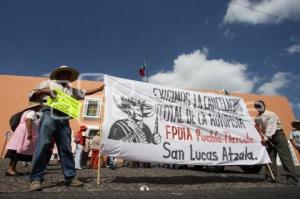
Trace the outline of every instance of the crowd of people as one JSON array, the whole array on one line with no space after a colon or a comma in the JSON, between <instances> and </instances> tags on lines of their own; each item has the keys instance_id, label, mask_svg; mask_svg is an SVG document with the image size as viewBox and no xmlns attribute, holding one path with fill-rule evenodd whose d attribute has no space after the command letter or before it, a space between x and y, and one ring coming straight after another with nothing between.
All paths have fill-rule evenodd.
<instances>
[{"instance_id":1,"label":"crowd of people","mask_svg":"<svg viewBox=\"0 0 300 199\"><path fill-rule=\"evenodd\" d=\"M10 176L20 175L16 169L17 161L32 162L32 170L30 176L31 183L29 189L31 191L41 190L47 166L51 159L58 159L65 178L65 186L83 187L83 183L76 178L76 170L81 170L82 166L86 166L90 155L89 168L95 169L99 166L108 167L112 169L116 169L116 161L114 157L101 157L99 163L100 135L99 131L92 137L89 135L87 126L81 126L78 132L72 133L69 123L70 117L65 114L46 105L47 99L50 97L55 98L57 94L53 91L58 88L67 94L77 99L84 99L85 95L90 95L103 90L104 85L101 85L97 88L89 90L83 90L70 87L68 83L74 81L78 78L79 72L75 69L67 66L63 66L54 70L50 75L50 79L42 82L29 94L29 100L32 104L23 111L21 119L10 140L6 147L7 151L5 158L11 159L5 175ZM272 162L271 166L273 175L277 176L276 161L277 153L280 158L287 177L288 183L295 185L298 183L292 158L288 143L278 116L274 113L266 109L266 104L262 101L257 101L254 105L258 112L258 117L254 120L263 133L262 143L266 146ZM293 130L290 137L291 143L300 151L300 121L292 121ZM124 161L122 166L137 167L149 167L154 166L149 163L132 162ZM266 170L266 181L276 182L276 178L271 177L270 171ZM166 165L171 168L178 168L178 165ZM72 151L72 145L74 146Z\"/></svg>"},{"instance_id":2,"label":"crowd of people","mask_svg":"<svg viewBox=\"0 0 300 199\"><path fill-rule=\"evenodd\" d=\"M66 66L62 66L52 71L49 79L42 82L29 93L29 101L39 104L35 107L24 111L18 127L14 133L13 137L7 147L8 151L6 157L11 159L10 166L6 173L8 175L17 175L15 167L17 161L26 160L32 160L32 170L30 176L31 183L29 190L34 191L42 189L42 184L48 163L52 155L54 143L56 144L60 159L60 163L65 179L65 185L77 187L83 186L83 183L76 178L76 171L74 157L71 148L71 136L72 134L69 122L70 117L64 113L55 109L51 109L47 104L47 101L50 97L55 98L56 96L55 89L58 89L78 100L82 100L85 96L94 94L103 90L104 85L100 85L96 88L88 90L77 89L70 86L69 83L77 80L79 73L76 69ZM41 118L39 120L38 129L34 127L34 122L36 121L35 114L30 111L42 113Z\"/></svg>"}]
</instances>

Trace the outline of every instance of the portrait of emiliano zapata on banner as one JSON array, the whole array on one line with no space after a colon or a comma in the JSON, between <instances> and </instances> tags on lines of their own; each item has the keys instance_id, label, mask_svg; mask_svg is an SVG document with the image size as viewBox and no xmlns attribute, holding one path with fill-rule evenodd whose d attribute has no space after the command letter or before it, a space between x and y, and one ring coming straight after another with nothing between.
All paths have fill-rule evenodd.
<instances>
[{"instance_id":1,"label":"portrait of emiliano zapata on banner","mask_svg":"<svg viewBox=\"0 0 300 199\"><path fill-rule=\"evenodd\" d=\"M158 119L156 118L155 126L153 133L151 131L148 125L144 123L143 119L152 117L154 114L153 107L144 100L143 101L138 99L132 98L121 97L119 100L114 97L114 102L119 109L127 115L127 117L123 119L118 120L114 122L110 129L109 136L108 134L108 139L119 140L126 142L140 143L149 144L153 144L158 145L161 141L161 136L158 132Z\"/></svg>"}]
</instances>

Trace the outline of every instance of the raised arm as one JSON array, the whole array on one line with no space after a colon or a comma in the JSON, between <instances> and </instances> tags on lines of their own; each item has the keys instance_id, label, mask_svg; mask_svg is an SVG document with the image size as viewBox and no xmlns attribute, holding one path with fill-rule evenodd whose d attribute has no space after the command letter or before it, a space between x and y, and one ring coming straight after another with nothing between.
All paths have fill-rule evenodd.
<instances>
[{"instance_id":1,"label":"raised arm","mask_svg":"<svg viewBox=\"0 0 300 199\"><path fill-rule=\"evenodd\" d=\"M105 85L104 84L99 87L94 89L87 90L85 93L85 95L91 95L101 91L103 91Z\"/></svg>"}]
</instances>

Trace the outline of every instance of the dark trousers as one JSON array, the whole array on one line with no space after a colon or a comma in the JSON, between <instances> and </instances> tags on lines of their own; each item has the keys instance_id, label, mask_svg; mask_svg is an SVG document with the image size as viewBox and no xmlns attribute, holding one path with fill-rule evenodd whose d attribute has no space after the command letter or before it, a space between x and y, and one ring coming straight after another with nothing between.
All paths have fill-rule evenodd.
<instances>
[{"instance_id":1,"label":"dark trousers","mask_svg":"<svg viewBox=\"0 0 300 199\"><path fill-rule=\"evenodd\" d=\"M288 144L287 139L283 131L284 130L277 130L275 134L273 135L271 140L269 144L268 145L267 150L269 154L270 158L272 162L271 165L271 169L276 179L277 179L277 169L276 160L277 154L278 154L282 164L284 171L285 169L287 180L293 182L298 182L296 175L294 166L291 153ZM266 178L271 178L271 175L268 169L266 167Z\"/></svg>"},{"instance_id":2,"label":"dark trousers","mask_svg":"<svg viewBox=\"0 0 300 199\"><path fill-rule=\"evenodd\" d=\"M60 157L62 170L66 181L70 180L74 178L76 174L75 165L73 157L73 154L71 150L71 130L69 125L69 121L66 119L62 119L54 118L51 114L49 110L47 110L42 112L44 112L40 122L38 134L38 140L34 155L33 162L33 166L32 171L30 177L31 181L37 181L35 180L44 181L44 176L48 162L49 156L49 152L53 146L52 139L53 138L55 139L58 151Z\"/></svg>"}]
</instances>

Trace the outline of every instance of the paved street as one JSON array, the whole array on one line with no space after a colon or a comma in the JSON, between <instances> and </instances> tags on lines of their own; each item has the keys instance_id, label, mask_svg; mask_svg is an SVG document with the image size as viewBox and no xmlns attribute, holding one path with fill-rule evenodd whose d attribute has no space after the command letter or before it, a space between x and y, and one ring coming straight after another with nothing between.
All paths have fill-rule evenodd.
<instances>
[{"instance_id":1,"label":"paved street","mask_svg":"<svg viewBox=\"0 0 300 199\"><path fill-rule=\"evenodd\" d=\"M63 185L63 177L59 165L52 165L48 167L43 191L34 193L28 193L29 181L29 174L31 167L24 167L19 163L18 171L24 173L24 176L14 177L10 177L4 176L8 161L6 160L0 160L1 177L0 180L0 198L14 198L18 197L25 198L53 198L54 196L60 198L91 198L96 196L114 198L134 198L138 197L149 198L197 198L201 197L212 198L216 197L221 198L252 198L256 197L263 198L296 198L300 192L300 187L288 186L284 184L285 180L284 175L279 176L282 183L277 184L269 183L263 181L263 170L258 174L246 174L238 166L230 167L226 167L224 172L209 172L194 168L182 169L173 169L157 167L153 168L130 168L124 167L113 170L106 168L101 168L101 184L97 186L97 170L85 169L78 171L78 177L86 184L81 188L68 188ZM298 178L300 173L300 168L297 168ZM141 187L144 187L145 191L141 191ZM281 168L280 169L281 173L284 173ZM149 191L145 190L149 187Z\"/></svg>"}]
</instances>

